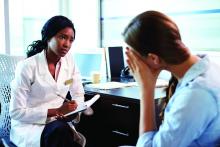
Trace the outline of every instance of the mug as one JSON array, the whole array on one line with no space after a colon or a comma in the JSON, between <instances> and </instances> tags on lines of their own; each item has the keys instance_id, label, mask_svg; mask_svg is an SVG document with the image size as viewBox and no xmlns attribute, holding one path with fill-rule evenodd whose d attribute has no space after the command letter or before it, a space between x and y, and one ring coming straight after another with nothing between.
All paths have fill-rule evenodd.
<instances>
[{"instance_id":1,"label":"mug","mask_svg":"<svg viewBox=\"0 0 220 147\"><path fill-rule=\"evenodd\" d=\"M91 74L91 79L93 84L95 84L100 83L101 77L101 76L100 72L94 71L92 71Z\"/></svg>"}]
</instances>

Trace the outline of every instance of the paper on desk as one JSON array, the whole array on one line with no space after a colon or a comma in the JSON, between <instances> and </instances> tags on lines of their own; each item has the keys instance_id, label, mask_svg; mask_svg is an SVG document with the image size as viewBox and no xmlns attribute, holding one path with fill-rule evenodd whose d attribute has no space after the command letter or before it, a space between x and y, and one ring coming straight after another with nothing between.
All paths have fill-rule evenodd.
<instances>
[{"instance_id":1,"label":"paper on desk","mask_svg":"<svg viewBox=\"0 0 220 147\"><path fill-rule=\"evenodd\" d=\"M169 83L169 81L162 79L157 79L156 86L157 88L162 87L167 87Z\"/></svg>"},{"instance_id":2,"label":"paper on desk","mask_svg":"<svg viewBox=\"0 0 220 147\"><path fill-rule=\"evenodd\" d=\"M106 83L90 84L86 85L87 87L91 88L102 89L104 90L113 89L126 87L133 86L138 86L137 82L130 82L126 83L118 82L106 82ZM168 85L168 81L161 79L157 79L156 87L166 87Z\"/></svg>"},{"instance_id":3,"label":"paper on desk","mask_svg":"<svg viewBox=\"0 0 220 147\"><path fill-rule=\"evenodd\" d=\"M123 83L119 82L107 82L105 83L91 84L86 85L87 87L99 89L106 89L104 90L110 89L121 88L129 86L135 86L136 84L136 82Z\"/></svg>"}]
</instances>

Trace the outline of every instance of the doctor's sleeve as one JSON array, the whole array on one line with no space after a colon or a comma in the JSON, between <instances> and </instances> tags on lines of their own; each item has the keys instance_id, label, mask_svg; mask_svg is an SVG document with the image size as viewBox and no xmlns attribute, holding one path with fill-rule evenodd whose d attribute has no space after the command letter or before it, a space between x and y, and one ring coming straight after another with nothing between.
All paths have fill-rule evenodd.
<instances>
[{"instance_id":1,"label":"doctor's sleeve","mask_svg":"<svg viewBox=\"0 0 220 147\"><path fill-rule=\"evenodd\" d=\"M10 102L9 113L12 119L28 123L44 124L46 122L47 114L47 109L42 105L35 107L28 107L27 104L28 98L31 88L31 84L33 81L33 69L31 69L31 66L28 66L27 62L22 62L19 62L16 68L15 74L15 78L14 79L11 83L11 98Z\"/></svg>"}]
</instances>

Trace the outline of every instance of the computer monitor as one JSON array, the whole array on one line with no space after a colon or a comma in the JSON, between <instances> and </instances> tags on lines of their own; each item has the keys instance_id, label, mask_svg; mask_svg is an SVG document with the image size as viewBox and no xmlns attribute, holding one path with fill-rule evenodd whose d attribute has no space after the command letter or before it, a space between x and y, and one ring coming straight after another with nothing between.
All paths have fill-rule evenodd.
<instances>
[{"instance_id":1,"label":"computer monitor","mask_svg":"<svg viewBox=\"0 0 220 147\"><path fill-rule=\"evenodd\" d=\"M95 71L100 72L102 77L106 77L106 67L105 58L104 49L102 48L89 48L91 49L86 49L75 51L73 53L74 59L78 68L79 68L80 73L83 80L91 80L91 72Z\"/></svg>"},{"instance_id":2,"label":"computer monitor","mask_svg":"<svg viewBox=\"0 0 220 147\"><path fill-rule=\"evenodd\" d=\"M119 81L120 79L121 70L125 67L124 60L124 56L123 47L121 46L116 46L112 47L107 47L106 50L106 56L107 68L107 72L108 78L112 81Z\"/></svg>"}]
</instances>

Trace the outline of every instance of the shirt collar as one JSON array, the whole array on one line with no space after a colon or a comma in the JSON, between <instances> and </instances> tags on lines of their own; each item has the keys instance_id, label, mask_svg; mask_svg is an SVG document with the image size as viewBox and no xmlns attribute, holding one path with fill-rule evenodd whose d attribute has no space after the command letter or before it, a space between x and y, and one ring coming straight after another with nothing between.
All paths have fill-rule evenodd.
<instances>
[{"instance_id":1,"label":"shirt collar","mask_svg":"<svg viewBox=\"0 0 220 147\"><path fill-rule=\"evenodd\" d=\"M183 86L184 86L191 81L197 77L202 74L206 71L207 71L209 67L209 63L210 61L208 56L206 55L200 55L198 56L202 59L200 60L191 67L190 68L185 74L182 79L179 80L179 82L178 87Z\"/></svg>"},{"instance_id":2,"label":"shirt collar","mask_svg":"<svg viewBox=\"0 0 220 147\"><path fill-rule=\"evenodd\" d=\"M46 72L48 69L48 65L46 57L45 51L42 51L42 52L38 54L39 60L38 67L40 74L46 74ZM67 61L66 55L65 57L61 57L59 61L58 60L58 65L60 62L60 66L62 66L62 69L68 70L69 63Z\"/></svg>"}]
</instances>

